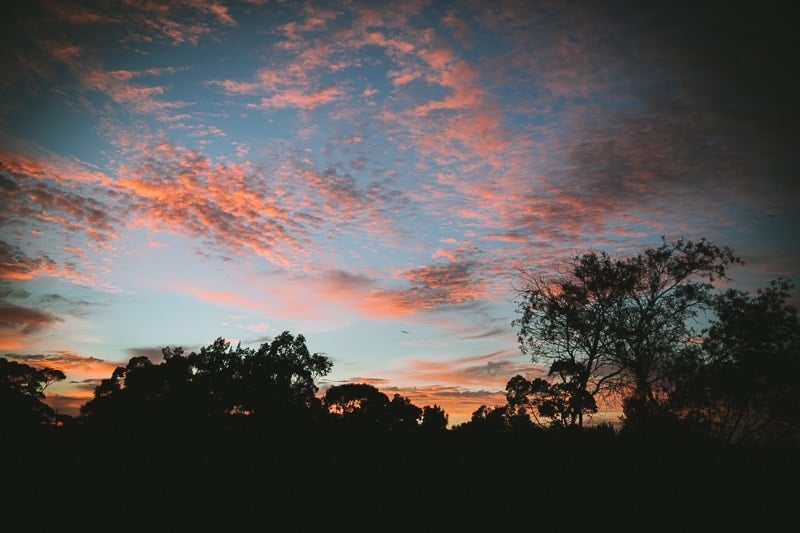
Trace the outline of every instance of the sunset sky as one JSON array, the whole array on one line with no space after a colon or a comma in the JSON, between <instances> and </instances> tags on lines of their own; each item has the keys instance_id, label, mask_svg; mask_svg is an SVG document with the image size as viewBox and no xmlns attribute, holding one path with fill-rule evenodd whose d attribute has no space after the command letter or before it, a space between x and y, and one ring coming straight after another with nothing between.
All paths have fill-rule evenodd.
<instances>
[{"instance_id":1,"label":"sunset sky","mask_svg":"<svg viewBox=\"0 0 800 533\"><path fill-rule=\"evenodd\" d=\"M100 380L138 354L160 362L164 345L195 350L219 337L255 347L285 330L306 335L309 350L330 356L335 368L320 386L352 381L371 383L390 395L398 391L419 405L439 403L458 424L481 404L502 404L504 383L517 373L538 377L540 370L519 352L515 336L514 281L520 267L547 273L571 255L593 249L629 255L666 237L707 238L733 248L747 263L732 272L734 286L753 290L780 276L800 281L800 213L796 66L797 34L786 15L759 4L755 12L682 2L533 2L328 2L179 0L168 2L126 0L111 2L26 1L1 22L0 141L0 356L62 369L68 379L47 389L50 404L74 415Z\"/></svg>"}]
</instances>

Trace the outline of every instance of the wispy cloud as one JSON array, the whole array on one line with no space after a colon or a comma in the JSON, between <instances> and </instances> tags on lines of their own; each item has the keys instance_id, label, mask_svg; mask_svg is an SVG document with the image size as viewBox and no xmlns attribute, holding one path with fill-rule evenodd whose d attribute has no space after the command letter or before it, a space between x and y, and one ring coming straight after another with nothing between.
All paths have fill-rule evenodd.
<instances>
[{"instance_id":1,"label":"wispy cloud","mask_svg":"<svg viewBox=\"0 0 800 533\"><path fill-rule=\"evenodd\" d=\"M219 2L200 0L179 0L168 4L160 5L148 3L126 2L120 5L114 4L102 4L90 7L76 4L48 3L47 8L61 21L72 24L84 25L107 24L120 25L125 24L132 38L143 40L152 39L153 35L165 37L174 44L188 44L197 45L201 37L211 34L212 26L201 17L210 16L218 23L228 27L234 27L238 25L226 6Z\"/></svg>"}]
</instances>

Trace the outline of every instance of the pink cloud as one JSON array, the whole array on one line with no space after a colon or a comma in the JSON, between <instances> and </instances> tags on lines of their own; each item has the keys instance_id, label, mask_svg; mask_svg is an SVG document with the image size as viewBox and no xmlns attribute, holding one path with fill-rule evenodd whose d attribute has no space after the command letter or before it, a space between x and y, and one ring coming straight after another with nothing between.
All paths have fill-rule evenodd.
<instances>
[{"instance_id":1,"label":"pink cloud","mask_svg":"<svg viewBox=\"0 0 800 533\"><path fill-rule=\"evenodd\" d=\"M517 244L521 244L525 243L529 241L530 237L525 235L509 232L511 233L504 233L500 234L496 233L486 235L481 238L488 240L499 241L509 243Z\"/></svg>"},{"instance_id":2,"label":"pink cloud","mask_svg":"<svg viewBox=\"0 0 800 533\"><path fill-rule=\"evenodd\" d=\"M168 101L161 98L166 92L165 87L157 85L153 86L144 86L132 84L130 80L134 74L123 71L107 72L96 69L88 69L81 67L78 73L85 85L91 89L106 95L114 102L125 107L133 112L142 114L161 113L185 107L185 103L178 101Z\"/></svg>"},{"instance_id":3,"label":"pink cloud","mask_svg":"<svg viewBox=\"0 0 800 533\"><path fill-rule=\"evenodd\" d=\"M216 16L219 21L224 24L230 26L235 26L237 25L236 21L232 18L228 12L228 8L220 3L212 2L210 3L206 3L205 8L208 12ZM201 4L201 2L196 2L197 4Z\"/></svg>"},{"instance_id":4,"label":"pink cloud","mask_svg":"<svg viewBox=\"0 0 800 533\"><path fill-rule=\"evenodd\" d=\"M88 274L78 271L74 264L67 262L61 264L46 254L40 253L35 257L29 257L22 250L3 241L0 241L0 279L12 281L26 281L38 278L48 277L65 279L72 282L95 285L94 278Z\"/></svg>"},{"instance_id":5,"label":"pink cloud","mask_svg":"<svg viewBox=\"0 0 800 533\"><path fill-rule=\"evenodd\" d=\"M305 4L304 9L306 17L304 22L300 23L292 21L282 26L281 28L286 37L290 40L296 40L304 38L301 34L316 31L324 30L327 26L328 22L335 20L339 14L336 10L324 8L310 4Z\"/></svg>"},{"instance_id":6,"label":"pink cloud","mask_svg":"<svg viewBox=\"0 0 800 533\"><path fill-rule=\"evenodd\" d=\"M529 363L525 364L512 362L510 358L519 358L519 353L507 349L489 354L468 357L452 360L432 360L410 359L404 361L404 366L391 372L388 376L393 383L411 383L427 385L446 385L472 387L494 390L503 390L508 380L516 374L531 375L541 375L541 369Z\"/></svg>"},{"instance_id":7,"label":"pink cloud","mask_svg":"<svg viewBox=\"0 0 800 533\"><path fill-rule=\"evenodd\" d=\"M267 188L267 182L260 173L251 171L246 165L214 163L202 154L180 148L162 146L155 150L144 151L145 158L134 166L120 168L120 177L116 184L120 192L125 193L125 203L134 225L145 226L157 231L172 231L209 240L222 247L238 253L250 252L281 265L289 265L286 252L297 258L302 251L305 230L293 210L292 197L278 194Z\"/></svg>"},{"instance_id":8,"label":"pink cloud","mask_svg":"<svg viewBox=\"0 0 800 533\"><path fill-rule=\"evenodd\" d=\"M398 86L404 85L411 82L416 79L420 78L423 73L415 71L410 71L406 70L401 72L390 72L389 75L393 85Z\"/></svg>"},{"instance_id":9,"label":"pink cloud","mask_svg":"<svg viewBox=\"0 0 800 533\"><path fill-rule=\"evenodd\" d=\"M424 266L404 271L401 276L407 281L404 288L374 288L361 292L358 305L360 311L367 316L373 318L382 318L399 317L467 304L484 299L488 294L486 287L477 274L477 264L470 261Z\"/></svg>"},{"instance_id":10,"label":"pink cloud","mask_svg":"<svg viewBox=\"0 0 800 533\"><path fill-rule=\"evenodd\" d=\"M192 285L177 284L171 288L177 289L181 292L187 293L201 300L209 302L214 304L259 311L264 311L264 304L259 301L250 299L231 292L209 290Z\"/></svg>"},{"instance_id":11,"label":"pink cloud","mask_svg":"<svg viewBox=\"0 0 800 533\"><path fill-rule=\"evenodd\" d=\"M64 47L60 45L49 43L49 51L51 56L67 66L85 88L103 94L116 104L123 106L131 112L143 114L153 113L167 116L167 112L184 107L186 103L179 101L169 101L162 98L166 92L166 88L160 85L144 86L132 83L132 79L144 76L151 76L175 73L177 69L170 67L158 69L151 69L141 72L123 70L107 71L102 70L93 59L85 56L83 50L73 47Z\"/></svg>"},{"instance_id":12,"label":"pink cloud","mask_svg":"<svg viewBox=\"0 0 800 533\"><path fill-rule=\"evenodd\" d=\"M418 55L436 71L442 71L452 63L454 56L452 50L445 48L440 48L436 49L423 49L418 51Z\"/></svg>"},{"instance_id":13,"label":"pink cloud","mask_svg":"<svg viewBox=\"0 0 800 533\"><path fill-rule=\"evenodd\" d=\"M79 162L53 154L47 153L45 158L35 158L23 153L0 149L0 170L19 178L31 178L39 180L51 180L61 183L97 184L107 186L113 182L112 178L102 172L89 169Z\"/></svg>"},{"instance_id":14,"label":"pink cloud","mask_svg":"<svg viewBox=\"0 0 800 533\"><path fill-rule=\"evenodd\" d=\"M341 95L341 91L336 87L328 87L314 92L306 93L296 90L286 90L270 97L262 98L260 103L257 107L263 109L295 107L306 109L313 109L319 106L332 102Z\"/></svg>"}]
</instances>

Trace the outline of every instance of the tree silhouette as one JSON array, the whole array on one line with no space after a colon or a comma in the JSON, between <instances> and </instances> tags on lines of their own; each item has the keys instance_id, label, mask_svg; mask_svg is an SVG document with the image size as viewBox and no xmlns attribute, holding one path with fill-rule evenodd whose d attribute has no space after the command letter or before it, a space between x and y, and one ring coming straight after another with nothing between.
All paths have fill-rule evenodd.
<instances>
[{"instance_id":1,"label":"tree silhouette","mask_svg":"<svg viewBox=\"0 0 800 533\"><path fill-rule=\"evenodd\" d=\"M530 355L533 361L551 362L550 375L559 375L568 395L575 396L568 403L575 411L569 422L582 426L584 413L591 410L594 403L587 397L616 392L624 396L625 424L635 426L657 420L668 411L667 400L672 386L670 368L686 347L700 333L692 321L700 311L709 309L713 301L713 281L725 277L729 266L742 262L729 248L717 246L703 239L697 242L680 239L672 242L662 241L661 245L631 257L615 259L605 252L591 252L572 258L565 273L554 279L546 279L527 271L522 272L523 286L518 290L520 318L512 323L519 328L518 338L522 351Z\"/></svg>"},{"instance_id":2,"label":"tree silhouette","mask_svg":"<svg viewBox=\"0 0 800 533\"><path fill-rule=\"evenodd\" d=\"M364 383L348 383L330 387L325 394L323 402L328 411L345 425L361 430L377 430L390 431L396 433L412 433L418 430L423 411L408 399L399 394L395 394L392 399L372 385Z\"/></svg>"},{"instance_id":3,"label":"tree silhouette","mask_svg":"<svg viewBox=\"0 0 800 533\"><path fill-rule=\"evenodd\" d=\"M316 396L318 389L315 380L326 375L331 371L333 363L330 359L318 353L310 354L303 335L294 336L286 330L271 342L262 344L258 350L245 356L242 363L242 410L263 418L270 418L274 421L288 422L302 418L321 410L321 403Z\"/></svg>"},{"instance_id":4,"label":"tree silhouette","mask_svg":"<svg viewBox=\"0 0 800 533\"><path fill-rule=\"evenodd\" d=\"M346 383L328 388L325 393L323 403L332 415L340 418L344 423L361 427L375 427L383 424L385 417L385 411L389 401L388 397L374 386L364 383Z\"/></svg>"},{"instance_id":5,"label":"tree silhouette","mask_svg":"<svg viewBox=\"0 0 800 533\"><path fill-rule=\"evenodd\" d=\"M486 434L499 433L510 433L524 431L531 429L533 425L529 416L525 411L522 411L507 404L502 406L491 406L482 405L472 413L470 421L456 428L460 431L475 431Z\"/></svg>"},{"instance_id":6,"label":"tree silhouette","mask_svg":"<svg viewBox=\"0 0 800 533\"><path fill-rule=\"evenodd\" d=\"M680 369L685 385L676 391L675 400L686 416L699 420L708 426L715 437L731 443L770 442L791 438L800 432L800 387L797 380L800 375L800 320L797 309L788 302L793 286L787 279L777 279L754 295L730 288L715 299L716 318L712 322L701 348L692 352L694 358Z\"/></svg>"},{"instance_id":7,"label":"tree silhouette","mask_svg":"<svg viewBox=\"0 0 800 533\"><path fill-rule=\"evenodd\" d=\"M306 420L322 407L315 395L318 390L314 380L329 373L333 363L323 355L309 352L303 336L284 332L271 342L262 344L257 351L237 345L234 349L222 338L185 357L181 348L166 348L162 350L163 361L156 366L145 356L132 358L125 367L119 367L95 389L94 398L82 406L81 413L88 420L112 424L163 425L207 423L228 418L235 414L246 414L262 422L282 424Z\"/></svg>"},{"instance_id":8,"label":"tree silhouette","mask_svg":"<svg viewBox=\"0 0 800 533\"><path fill-rule=\"evenodd\" d=\"M51 384L65 379L63 372L47 367L39 369L23 363L0 358L0 425L9 428L35 427L42 424L55 422L55 411L43 401L45 397L44 391Z\"/></svg>"},{"instance_id":9,"label":"tree silhouette","mask_svg":"<svg viewBox=\"0 0 800 533\"><path fill-rule=\"evenodd\" d=\"M548 425L561 427L576 426L578 417L586 413L593 413L598 410L593 396L583 389L575 387L576 381L567 379L563 374L560 381L550 382L539 377L529 381L519 374L509 380L506 387L507 404L509 412L519 416L532 416L538 425L544 425L540 422L539 416L549 420ZM555 362L551 368L550 375L558 371L561 366L560 362Z\"/></svg>"},{"instance_id":10,"label":"tree silhouette","mask_svg":"<svg viewBox=\"0 0 800 533\"><path fill-rule=\"evenodd\" d=\"M423 410L411 402L408 398L396 393L386 407L386 422L389 430L398 433L405 433L409 434L414 432L419 428L420 420L423 414Z\"/></svg>"},{"instance_id":11,"label":"tree silhouette","mask_svg":"<svg viewBox=\"0 0 800 533\"><path fill-rule=\"evenodd\" d=\"M447 413L442 408L436 404L432 406L426 405L422 408L422 420L420 426L421 430L426 433L437 433L445 431L449 422Z\"/></svg>"}]
</instances>

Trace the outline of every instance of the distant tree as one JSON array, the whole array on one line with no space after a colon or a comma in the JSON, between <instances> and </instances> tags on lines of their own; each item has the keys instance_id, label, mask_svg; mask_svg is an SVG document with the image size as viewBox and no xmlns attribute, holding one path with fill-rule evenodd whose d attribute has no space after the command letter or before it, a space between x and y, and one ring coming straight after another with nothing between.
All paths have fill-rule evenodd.
<instances>
[{"instance_id":1,"label":"distant tree","mask_svg":"<svg viewBox=\"0 0 800 533\"><path fill-rule=\"evenodd\" d=\"M7 428L34 427L38 425L54 423L56 418L55 411L44 402L46 388L51 384L65 379L63 372L47 367L39 369L26 364L0 357L0 425Z\"/></svg>"},{"instance_id":2,"label":"distant tree","mask_svg":"<svg viewBox=\"0 0 800 533\"><path fill-rule=\"evenodd\" d=\"M95 390L94 398L82 406L81 413L85 419L113 424L137 424L170 426L222 420L233 414L247 414L262 422L277 423L299 422L308 419L315 409L322 410L314 380L329 373L333 363L323 355L310 353L302 335L294 336L286 331L269 343L263 343L258 351L238 345L234 348L222 338L216 339L212 344L186 356L181 348L166 348L162 350L163 361L156 366L145 356L132 358L125 367L118 367L109 379L104 379Z\"/></svg>"},{"instance_id":3,"label":"distant tree","mask_svg":"<svg viewBox=\"0 0 800 533\"><path fill-rule=\"evenodd\" d=\"M418 428L424 411L415 405L407 398L395 393L392 399L372 385L364 383L347 383L330 387L324 395L323 404L333 416L340 419L344 424L363 430L383 430L398 433L414 433Z\"/></svg>"},{"instance_id":4,"label":"distant tree","mask_svg":"<svg viewBox=\"0 0 800 533\"><path fill-rule=\"evenodd\" d=\"M340 417L343 422L371 427L383 425L386 415L386 410L389 403L389 398L372 385L364 383L347 383L327 388L322 404L335 416Z\"/></svg>"},{"instance_id":5,"label":"distant tree","mask_svg":"<svg viewBox=\"0 0 800 533\"><path fill-rule=\"evenodd\" d=\"M422 408L422 420L420 426L421 430L426 433L435 433L445 431L449 422L447 413L442 408L436 404L432 406L426 405Z\"/></svg>"},{"instance_id":6,"label":"distant tree","mask_svg":"<svg viewBox=\"0 0 800 533\"><path fill-rule=\"evenodd\" d=\"M386 421L387 429L397 433L413 433L419 428L420 420L423 414L423 410L417 406L413 404L409 398L404 397L399 394L394 394L393 399L386 405Z\"/></svg>"},{"instance_id":7,"label":"distant tree","mask_svg":"<svg viewBox=\"0 0 800 533\"><path fill-rule=\"evenodd\" d=\"M147 356L138 356L130 359L126 367L117 367L113 372L111 378L102 380L95 390L94 398L81 407L82 418L109 425L160 426L166 427L189 423L201 415L202 404L197 403L186 391L192 387L192 376L185 359L173 357L159 365L154 364Z\"/></svg>"},{"instance_id":8,"label":"distant tree","mask_svg":"<svg viewBox=\"0 0 800 533\"><path fill-rule=\"evenodd\" d=\"M508 405L489 407L491 406L482 405L472 413L470 421L466 424L462 424L459 428L460 431L468 430L483 433L495 433L516 432L530 429L533 425L530 418L527 413L521 412Z\"/></svg>"},{"instance_id":9,"label":"distant tree","mask_svg":"<svg viewBox=\"0 0 800 533\"><path fill-rule=\"evenodd\" d=\"M514 321L522 351L530 355L534 362L550 362L550 373L561 376L567 394L574 396L568 403L575 412L568 419L570 424L583 425L583 414L595 404L587 398L603 394L617 393L623 396L626 424L639 425L659 418L668 407L672 363L699 334L698 324L693 321L699 312L710 309L713 302L713 282L725 277L729 266L742 262L729 248L717 246L703 239L697 242L680 239L672 242L662 241L661 245L631 257L615 259L605 252L591 252L571 258L567 271L552 280L522 271L523 286L518 290L520 318Z\"/></svg>"},{"instance_id":10,"label":"distant tree","mask_svg":"<svg viewBox=\"0 0 800 533\"><path fill-rule=\"evenodd\" d=\"M95 387L93 398L80 407L81 419L108 424L122 424L124 416L128 409L126 409L123 389L126 367L116 367L109 378L102 379L99 385Z\"/></svg>"},{"instance_id":11,"label":"distant tree","mask_svg":"<svg viewBox=\"0 0 800 533\"><path fill-rule=\"evenodd\" d=\"M575 387L576 381L568 378L571 374L569 369L558 363L554 363L551 368L550 375L560 371L561 380L553 382L540 378L536 378L530 381L520 375L513 376L506 385L506 394L508 409L518 416L531 416L539 426L543 426L540 417L548 420L547 425L561 427L576 426L576 419L584 414L596 412L597 406L593 397L586 390Z\"/></svg>"}]
</instances>

